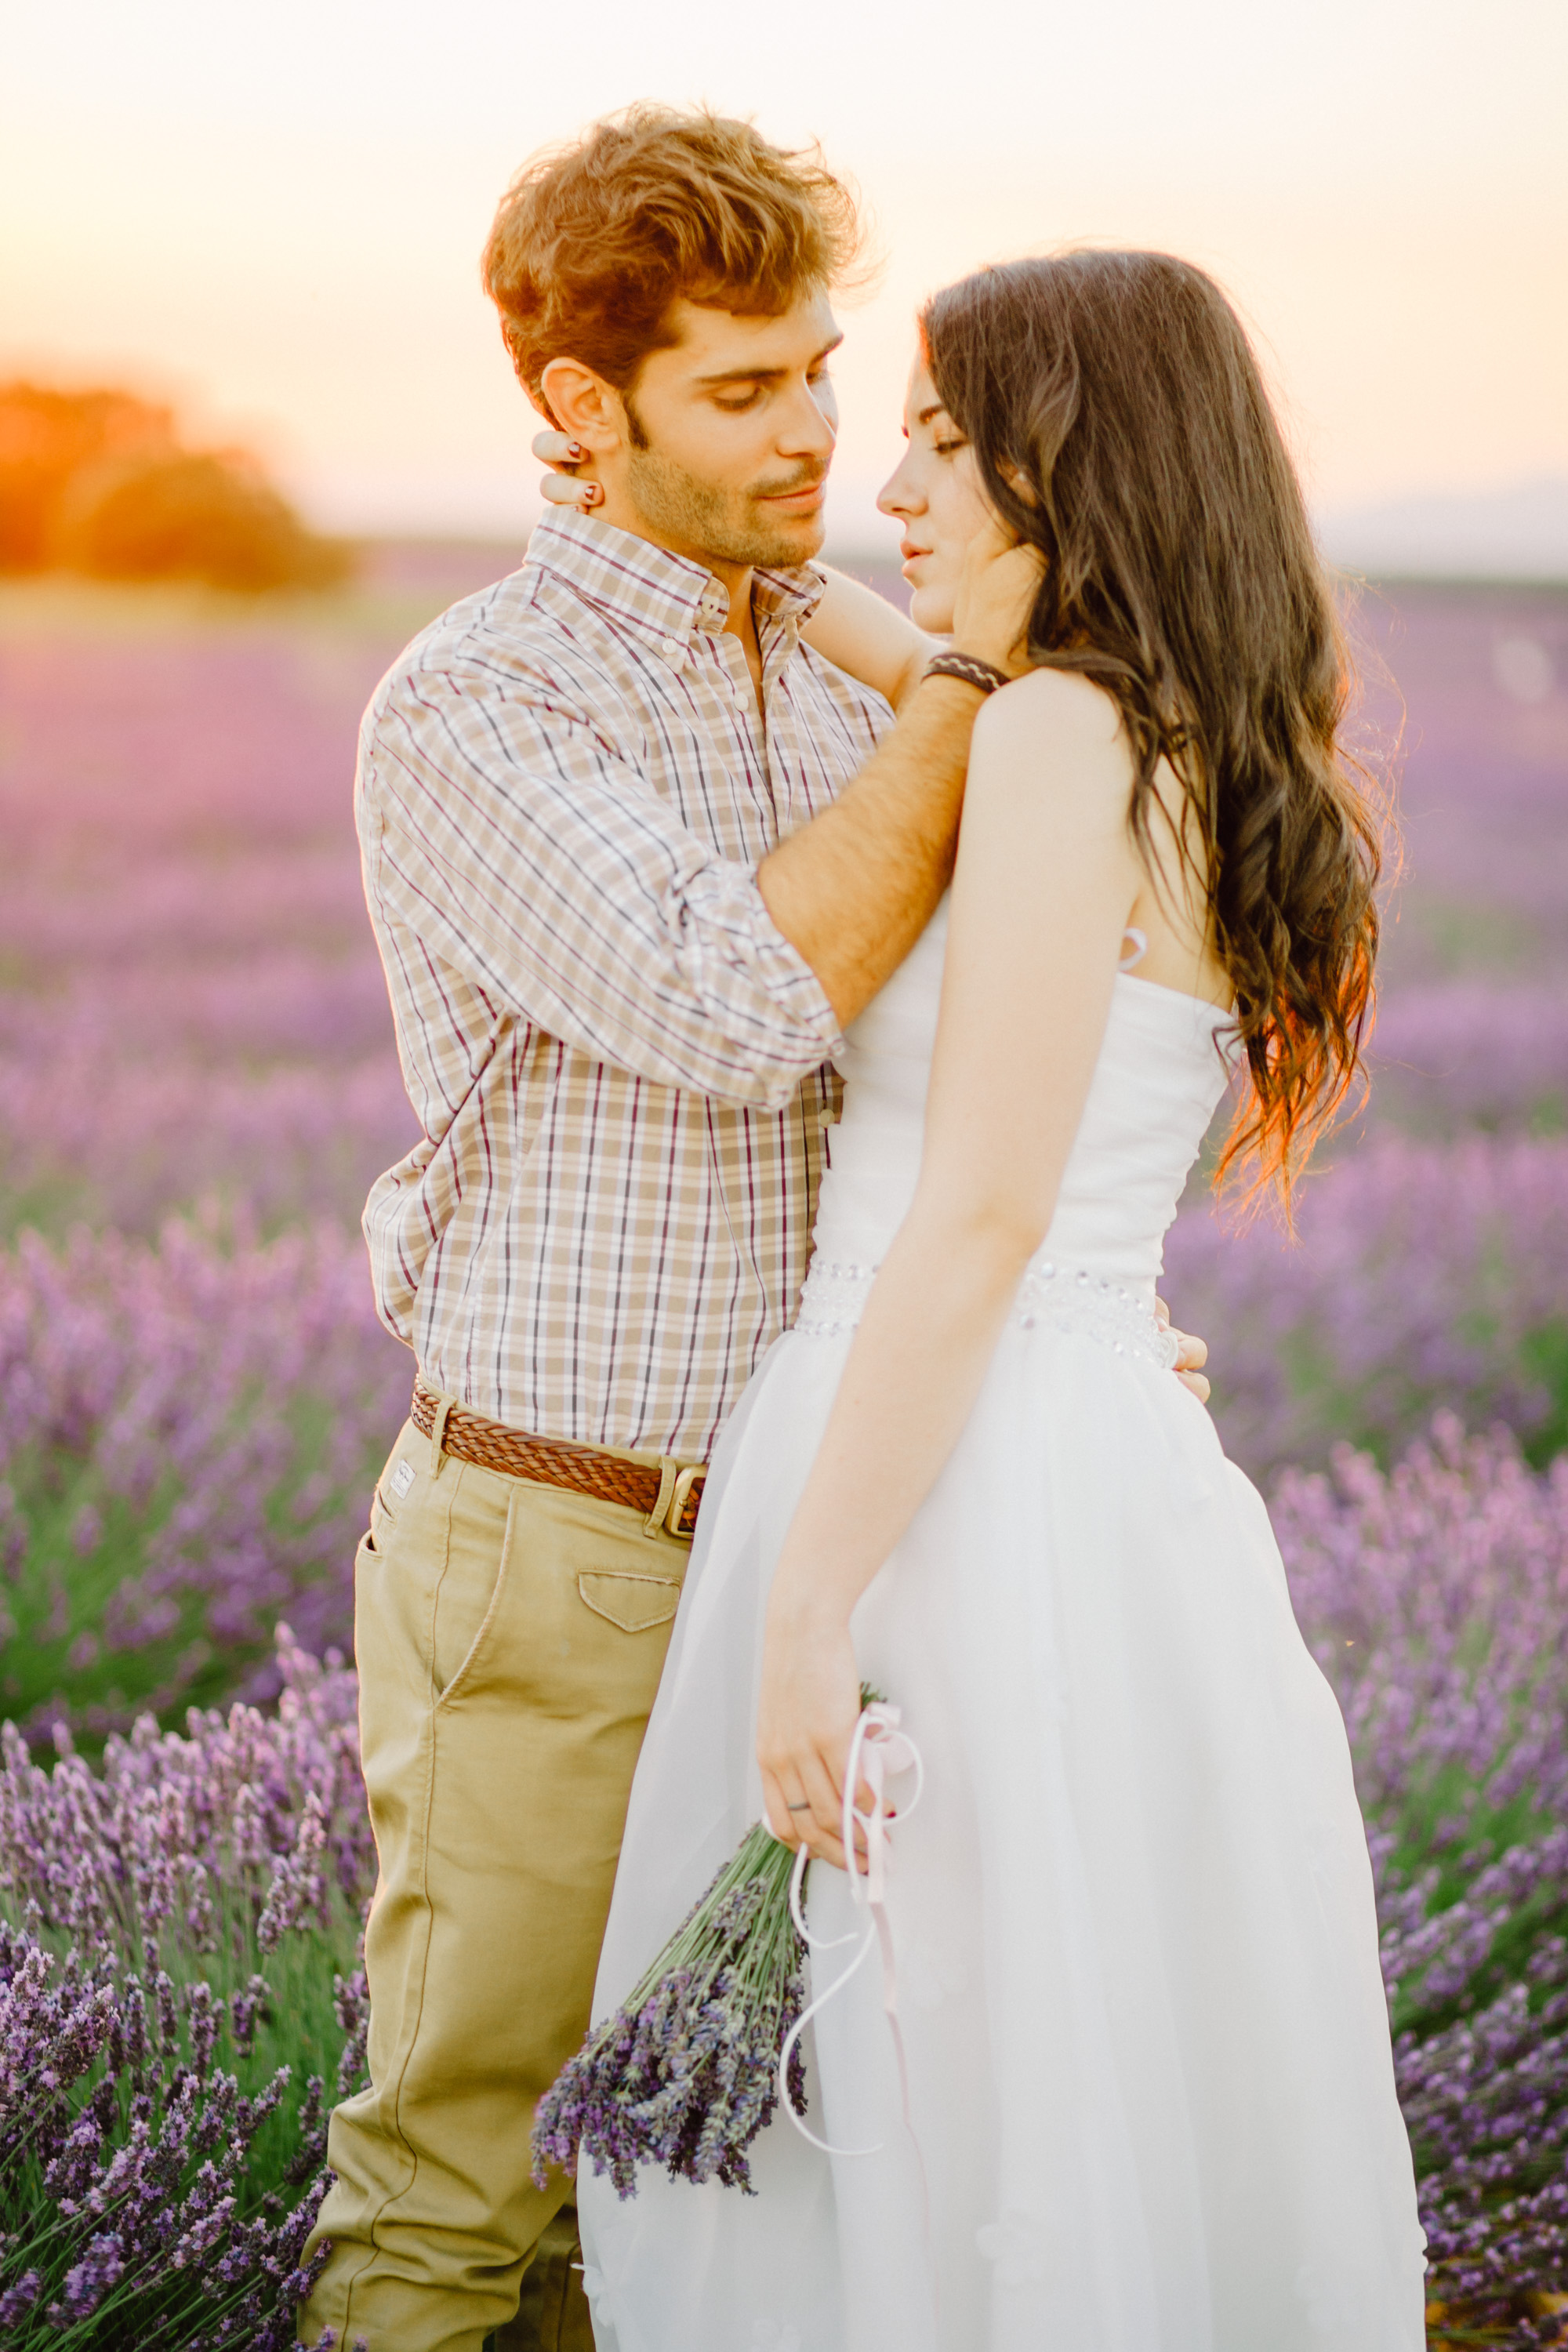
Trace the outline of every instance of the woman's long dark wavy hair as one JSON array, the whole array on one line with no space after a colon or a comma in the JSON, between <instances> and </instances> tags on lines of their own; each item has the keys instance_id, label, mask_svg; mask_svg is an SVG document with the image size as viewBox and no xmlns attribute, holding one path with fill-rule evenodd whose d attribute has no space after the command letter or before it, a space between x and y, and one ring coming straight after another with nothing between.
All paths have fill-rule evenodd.
<instances>
[{"instance_id":1,"label":"woman's long dark wavy hair","mask_svg":"<svg viewBox=\"0 0 1568 2352\"><path fill-rule=\"evenodd\" d=\"M1147 860L1162 757L1178 778L1205 854L1215 945L1236 990L1236 1024L1250 1079L1222 1153L1218 1176L1246 1169L1249 1193L1274 1183L1289 1217L1292 1180L1359 1074L1372 1009L1384 815L1373 781L1342 743L1351 669L1297 479L1242 326L1218 287L1199 269L1163 253L1081 250L985 269L936 294L921 318L924 352L938 397L974 449L985 493L1003 520L1047 558L1028 637L1035 664L1084 673L1118 701L1136 761L1131 824Z\"/></svg>"}]
</instances>

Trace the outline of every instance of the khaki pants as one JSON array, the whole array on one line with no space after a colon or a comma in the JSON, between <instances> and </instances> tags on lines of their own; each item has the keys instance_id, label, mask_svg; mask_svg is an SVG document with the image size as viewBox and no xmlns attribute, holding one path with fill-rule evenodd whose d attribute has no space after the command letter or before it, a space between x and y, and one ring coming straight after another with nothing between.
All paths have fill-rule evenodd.
<instances>
[{"instance_id":1,"label":"khaki pants","mask_svg":"<svg viewBox=\"0 0 1568 2352\"><path fill-rule=\"evenodd\" d=\"M309 2345L330 2326L345 2352L475 2352L518 2311L521 2280L542 2232L574 2187L557 2173L542 2191L531 2185L529 2139L534 2105L584 2037L635 1765L658 1680L689 1548L630 1510L442 1457L408 1423L387 1462L356 1561L356 1635L363 1758L380 1868L365 1946L371 2002L370 2085L332 2116L328 2157L337 2177L315 2233L333 2249L299 2329Z\"/></svg>"}]
</instances>

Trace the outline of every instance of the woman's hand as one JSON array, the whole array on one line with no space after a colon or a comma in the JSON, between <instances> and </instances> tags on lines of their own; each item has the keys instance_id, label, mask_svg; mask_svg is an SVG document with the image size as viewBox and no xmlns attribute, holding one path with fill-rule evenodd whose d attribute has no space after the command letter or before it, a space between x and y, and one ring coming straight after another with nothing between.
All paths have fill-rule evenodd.
<instances>
[{"instance_id":1,"label":"woman's hand","mask_svg":"<svg viewBox=\"0 0 1568 2352\"><path fill-rule=\"evenodd\" d=\"M967 549L955 600L952 647L1020 677L1028 667L1027 628L1046 568L1040 551L1015 540L994 519L983 524Z\"/></svg>"},{"instance_id":2,"label":"woman's hand","mask_svg":"<svg viewBox=\"0 0 1568 2352\"><path fill-rule=\"evenodd\" d=\"M532 455L549 468L541 486L543 498L549 503L591 509L603 501L603 486L576 470L587 460L588 454L582 445L556 430L542 430L532 438Z\"/></svg>"},{"instance_id":3,"label":"woman's hand","mask_svg":"<svg viewBox=\"0 0 1568 2352\"><path fill-rule=\"evenodd\" d=\"M860 1707L860 1683L847 1620L770 1612L763 1651L757 1747L767 1819L775 1834L791 1846L806 1845L814 1855L843 1868L847 1866L842 1839L843 1774Z\"/></svg>"}]
</instances>

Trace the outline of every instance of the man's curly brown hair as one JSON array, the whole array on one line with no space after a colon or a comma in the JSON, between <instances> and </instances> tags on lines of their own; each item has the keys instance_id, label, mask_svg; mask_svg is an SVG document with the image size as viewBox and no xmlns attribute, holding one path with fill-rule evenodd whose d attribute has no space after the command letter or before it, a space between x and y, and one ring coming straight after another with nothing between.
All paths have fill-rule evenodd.
<instances>
[{"instance_id":1,"label":"man's curly brown hair","mask_svg":"<svg viewBox=\"0 0 1568 2352\"><path fill-rule=\"evenodd\" d=\"M552 359L573 357L624 394L631 390L647 356L679 341L669 318L679 299L751 317L782 316L799 299L846 281L862 249L855 198L815 150L782 151L742 121L642 104L594 125L575 142L537 153L522 167L500 203L482 258L482 284L500 311L502 333L518 376L537 408L550 415L540 378Z\"/></svg>"}]
</instances>

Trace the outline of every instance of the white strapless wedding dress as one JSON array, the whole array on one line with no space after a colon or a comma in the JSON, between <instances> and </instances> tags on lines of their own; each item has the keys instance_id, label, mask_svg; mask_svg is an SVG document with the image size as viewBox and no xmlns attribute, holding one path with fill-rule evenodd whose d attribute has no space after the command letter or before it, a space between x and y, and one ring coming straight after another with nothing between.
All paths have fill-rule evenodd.
<instances>
[{"instance_id":1,"label":"white strapless wedding dress","mask_svg":"<svg viewBox=\"0 0 1568 2352\"><path fill-rule=\"evenodd\" d=\"M1263 1504L1221 1450L1206 1411L1176 1381L1151 1307L1165 1230L1223 1087L1215 1011L1193 999L1122 976L1050 1234L1026 1275L970 1423L924 1507L859 1603L853 1628L861 1673L900 1706L927 1769L920 1808L894 1830L889 1901L913 2128L906 2131L875 1956L816 2023L810 2126L854 2158L819 2154L780 2112L752 2148L756 2197L645 2172L627 2203L584 2168L578 2192L598 2352L1421 2352L1424 2271L1409 2149L1395 2096L1367 1851L1340 1711L1300 1635ZM871 1276L910 1204L918 1168L945 933L942 915L849 1037L846 1095L798 1322L759 1369L721 1442L635 1786L595 2012L617 2006L762 1808L752 1742L765 1595L776 1552L818 1444ZM813 1932L858 1924L840 1873L811 1872ZM843 1965L837 1952L819 1962L818 1990Z\"/></svg>"}]
</instances>

